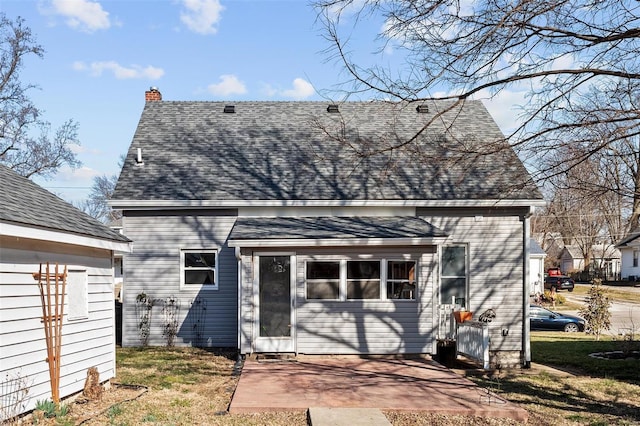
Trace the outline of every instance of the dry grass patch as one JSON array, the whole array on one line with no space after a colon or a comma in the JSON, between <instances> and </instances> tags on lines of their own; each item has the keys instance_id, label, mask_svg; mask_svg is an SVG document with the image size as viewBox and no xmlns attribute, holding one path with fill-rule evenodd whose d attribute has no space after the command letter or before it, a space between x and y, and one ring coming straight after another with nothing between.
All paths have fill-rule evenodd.
<instances>
[{"instance_id":1,"label":"dry grass patch","mask_svg":"<svg viewBox=\"0 0 640 426\"><path fill-rule=\"evenodd\" d=\"M144 395L132 401L116 404L85 424L92 425L191 425L195 424L218 425L249 425L300 426L307 425L307 415L303 412L283 412L248 414L229 414L227 410L239 378L234 372L236 351L210 351L188 348L118 348L118 382L143 385L149 389ZM588 375L555 374L543 368L528 370L503 371L496 378L480 375L468 377L478 384L488 388L529 411L528 425L628 425L640 423L640 384L612 378L592 377ZM385 415L394 426L425 425L471 425L492 426L520 424L514 420L387 411ZM545 353L539 345L552 344L563 336L541 334L532 341L535 354ZM564 353L580 353L575 347L579 342L564 339L562 347Z\"/></svg>"},{"instance_id":2,"label":"dry grass patch","mask_svg":"<svg viewBox=\"0 0 640 426\"><path fill-rule=\"evenodd\" d=\"M233 373L237 354L235 350L223 351L210 351L193 348L117 348L117 381L121 383L143 385L148 388L147 393L133 401L123 403L86 423L88 425L138 425L142 424L181 425L203 424L212 425L306 425L306 413L268 413L256 415L230 415L227 410L239 377Z\"/></svg>"}]
</instances>

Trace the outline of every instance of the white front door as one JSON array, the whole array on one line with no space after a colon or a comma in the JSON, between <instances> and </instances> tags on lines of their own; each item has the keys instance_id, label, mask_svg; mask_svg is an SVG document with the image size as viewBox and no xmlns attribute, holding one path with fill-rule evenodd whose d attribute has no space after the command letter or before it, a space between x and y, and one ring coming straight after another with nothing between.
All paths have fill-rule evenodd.
<instances>
[{"instance_id":1,"label":"white front door","mask_svg":"<svg viewBox=\"0 0 640 426\"><path fill-rule=\"evenodd\" d=\"M278 254L272 255L263 254L255 257L254 269L257 280L254 280L254 294L256 310L256 343L255 348L256 352L294 352L295 329L294 324L295 265L295 256Z\"/></svg>"}]
</instances>

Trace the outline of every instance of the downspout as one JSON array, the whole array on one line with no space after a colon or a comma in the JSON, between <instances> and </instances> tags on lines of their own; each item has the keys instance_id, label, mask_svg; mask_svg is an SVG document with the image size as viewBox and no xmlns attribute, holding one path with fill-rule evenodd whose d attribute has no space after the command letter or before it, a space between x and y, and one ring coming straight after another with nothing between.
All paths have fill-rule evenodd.
<instances>
[{"instance_id":1,"label":"downspout","mask_svg":"<svg viewBox=\"0 0 640 426\"><path fill-rule=\"evenodd\" d=\"M242 285L242 265L241 248L237 246L235 248L235 255L237 262L237 287L238 285L237 294L237 342L238 354L242 353L241 352L241 317Z\"/></svg>"},{"instance_id":2,"label":"downspout","mask_svg":"<svg viewBox=\"0 0 640 426\"><path fill-rule=\"evenodd\" d=\"M524 238L523 245L524 250L523 263L523 319L522 317L523 325L524 368L531 368L531 356L530 333L529 310L530 280L530 217L533 215L534 207L529 207L529 212L523 217L523 234Z\"/></svg>"}]
</instances>

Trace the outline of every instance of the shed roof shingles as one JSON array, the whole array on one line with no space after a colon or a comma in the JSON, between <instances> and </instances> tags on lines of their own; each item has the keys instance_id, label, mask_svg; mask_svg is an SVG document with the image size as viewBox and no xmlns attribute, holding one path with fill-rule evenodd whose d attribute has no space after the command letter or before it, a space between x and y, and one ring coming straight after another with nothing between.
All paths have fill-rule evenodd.
<instances>
[{"instance_id":1,"label":"shed roof shingles","mask_svg":"<svg viewBox=\"0 0 640 426\"><path fill-rule=\"evenodd\" d=\"M478 146L503 140L503 135L480 101L467 101L462 108L448 111L436 117L435 112L444 110L452 103L440 102L431 104L429 114L418 114L412 105L381 102L348 102L340 105L340 114L328 114L325 102L236 102L235 113L222 113L227 102L160 102L147 102L144 109L113 197L117 200L431 200L486 199L540 199L541 195L514 152L509 148L486 155L456 157L462 146ZM410 140L426 123L433 121L417 142L410 142L399 150L384 150ZM135 162L138 147L142 150L143 166ZM383 153L369 154L382 149Z\"/></svg>"},{"instance_id":2,"label":"shed roof shingles","mask_svg":"<svg viewBox=\"0 0 640 426\"><path fill-rule=\"evenodd\" d=\"M97 220L74 207L28 179L21 176L6 166L0 165L0 179L2 186L0 193L0 221L44 229L58 231L120 242L130 242L127 238L109 228Z\"/></svg>"},{"instance_id":3,"label":"shed roof shingles","mask_svg":"<svg viewBox=\"0 0 640 426\"><path fill-rule=\"evenodd\" d=\"M242 217L237 219L229 238L231 240L284 239L337 239L360 238L381 238L385 239L398 238L440 238L447 237L446 233L421 218L415 217Z\"/></svg>"}]
</instances>

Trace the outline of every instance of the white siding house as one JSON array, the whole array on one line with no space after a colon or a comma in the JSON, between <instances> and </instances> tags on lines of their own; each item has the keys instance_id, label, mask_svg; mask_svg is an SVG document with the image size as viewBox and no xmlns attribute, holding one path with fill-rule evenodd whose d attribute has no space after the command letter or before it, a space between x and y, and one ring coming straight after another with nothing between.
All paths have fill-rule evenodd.
<instances>
[{"instance_id":1,"label":"white siding house","mask_svg":"<svg viewBox=\"0 0 640 426\"><path fill-rule=\"evenodd\" d=\"M640 232L635 232L630 234L616 245L621 254L621 279L626 280L636 281L640 279Z\"/></svg>"},{"instance_id":2,"label":"white siding house","mask_svg":"<svg viewBox=\"0 0 640 426\"><path fill-rule=\"evenodd\" d=\"M0 180L4 184L0 196L0 316L0 399L5 413L17 414L33 409L37 400L51 399L51 393L45 336L42 320L43 314L38 284L32 275L40 270L40 265L49 262L52 269L59 263L61 271L67 266L68 273L62 333L60 396L64 397L82 391L88 368L97 366L102 382L115 376L115 352L113 284L113 256L116 251L129 251L129 241L27 179L23 178L4 166L0 166ZM13 392L18 381L29 390L27 394Z\"/></svg>"},{"instance_id":3,"label":"white siding house","mask_svg":"<svg viewBox=\"0 0 640 426\"><path fill-rule=\"evenodd\" d=\"M530 295L540 294L544 293L545 261L547 255L534 238L530 239L530 267L529 269L530 277L529 281L530 285Z\"/></svg>"},{"instance_id":4,"label":"white siding house","mask_svg":"<svg viewBox=\"0 0 640 426\"><path fill-rule=\"evenodd\" d=\"M435 353L438 338L442 336L441 317L444 308L457 304L479 315L490 308L497 314L490 326L493 361L503 365L528 363L529 218L535 206L544 204L541 195L481 101L423 103L347 102L335 106L322 102L168 102L151 89L110 204L123 212L123 230L137 248L124 258L124 346L165 344L166 323L160 308L171 299L179 302L176 344L235 347L242 353L367 354ZM149 340L140 333L141 295L151 298ZM489 145L502 147L487 154L456 157L461 150ZM391 148L404 140L404 148Z\"/></svg>"}]
</instances>

